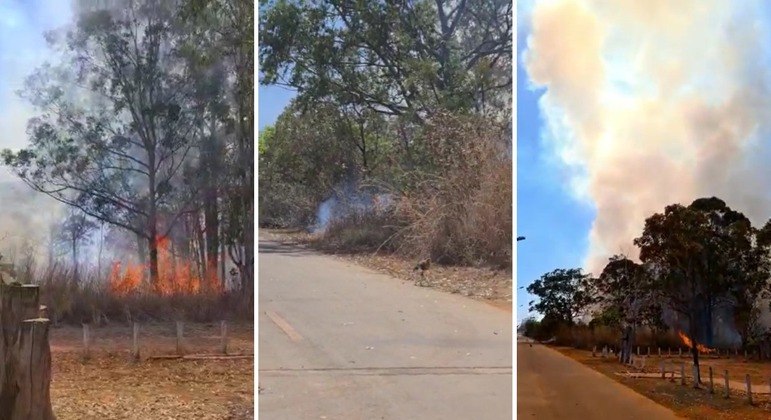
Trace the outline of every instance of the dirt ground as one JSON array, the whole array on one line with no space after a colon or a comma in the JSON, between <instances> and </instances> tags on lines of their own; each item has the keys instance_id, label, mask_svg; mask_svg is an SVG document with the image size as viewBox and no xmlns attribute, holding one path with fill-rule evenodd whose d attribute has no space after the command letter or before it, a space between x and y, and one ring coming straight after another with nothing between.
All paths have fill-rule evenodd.
<instances>
[{"instance_id":1,"label":"dirt ground","mask_svg":"<svg viewBox=\"0 0 771 420\"><path fill-rule=\"evenodd\" d=\"M505 270L496 270L488 268L470 267L444 266L433 264L422 280L423 287L432 287L450 293L457 293L476 299L485 301L491 304L508 310L512 310L512 272ZM397 255L365 253L353 254L344 254L340 253L332 256L342 259L388 274L404 281L416 282L421 279L419 274L412 270L418 261L407 260ZM260 229L260 237L272 240L304 246L310 246L311 238L309 234L295 231Z\"/></svg>"},{"instance_id":2,"label":"dirt ground","mask_svg":"<svg viewBox=\"0 0 771 420\"><path fill-rule=\"evenodd\" d=\"M128 325L91 328L90 357L84 358L82 329L68 326L51 329L50 338L52 361L51 399L55 415L61 420L99 419L251 419L254 415L254 358L222 360L190 360L172 359L152 360L151 356L176 354L176 328L174 323L142 325L140 332L140 347L141 361L136 363L131 360L132 328ZM184 353L189 354L216 354L220 352L220 326L212 324L186 325L184 327ZM254 355L253 325L228 325L228 354Z\"/></svg>"},{"instance_id":3,"label":"dirt ground","mask_svg":"<svg viewBox=\"0 0 771 420\"><path fill-rule=\"evenodd\" d=\"M623 366L613 358L591 357L591 351L560 347L554 347L560 352L580 362L633 389L643 395L671 409L681 416L693 419L771 419L771 394L754 394L752 407L746 401L746 393L732 389L729 400L723 397L722 371L728 368L730 380L744 380L744 374L750 374L754 390L768 392L771 378L771 362L746 361L743 357L717 358L705 356L700 359L702 382L708 382L707 370L709 366L713 366L715 394L710 394L706 385L702 385L698 390L693 388L692 373L688 367L689 358L673 356L662 358L678 366L680 362L686 362L686 386L682 386L677 375L675 382L670 382L669 375L664 381L660 377L652 378L636 378L618 375L618 373L636 373L640 370ZM659 372L659 359L657 355L652 355L646 364L645 372L654 373Z\"/></svg>"}]
</instances>

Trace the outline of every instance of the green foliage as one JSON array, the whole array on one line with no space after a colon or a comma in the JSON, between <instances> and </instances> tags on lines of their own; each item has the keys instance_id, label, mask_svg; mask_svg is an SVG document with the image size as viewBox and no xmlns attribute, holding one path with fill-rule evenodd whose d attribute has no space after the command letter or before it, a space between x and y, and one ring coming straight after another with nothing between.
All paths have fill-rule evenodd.
<instances>
[{"instance_id":1,"label":"green foliage","mask_svg":"<svg viewBox=\"0 0 771 420\"><path fill-rule=\"evenodd\" d=\"M667 306L687 317L690 323L689 334L692 339L703 334L711 335L712 310L719 305L731 305L736 315L735 322L744 337L748 336L752 310L758 296L768 289L769 266L768 255L768 245L764 238L764 232L753 228L746 216L730 208L720 198L700 198L687 207L678 204L667 206L663 214L655 214L646 220L643 235L634 241L641 249L640 257L654 275L653 287L659 292Z\"/></svg>"},{"instance_id":2,"label":"green foliage","mask_svg":"<svg viewBox=\"0 0 771 420\"><path fill-rule=\"evenodd\" d=\"M284 0L262 3L261 8L260 33L260 58L263 75L262 83L269 84L281 83L297 88L303 101L313 101L323 98L333 98L339 103L363 106L380 113L421 117L435 109L443 108L451 110L480 109L492 98L511 90L511 2L471 0L456 4L444 1L388 2L353 2L337 0L314 2Z\"/></svg>"},{"instance_id":3,"label":"green foliage","mask_svg":"<svg viewBox=\"0 0 771 420\"><path fill-rule=\"evenodd\" d=\"M531 311L536 311L553 320L569 325L573 325L577 317L583 314L586 309L595 301L595 295L592 290L590 276L582 273L582 269L558 269L543 275L528 286L527 291L538 298L537 302L532 300L529 304Z\"/></svg>"},{"instance_id":4,"label":"green foliage","mask_svg":"<svg viewBox=\"0 0 771 420\"><path fill-rule=\"evenodd\" d=\"M598 278L593 281L599 293L600 302L604 308L603 315L607 316L612 315L618 317L616 326L626 322L633 325L644 325L655 328L661 328L665 326L661 317L662 311L661 301L658 292L652 284L652 279L648 272L640 265L621 255L616 255L611 258Z\"/></svg>"}]
</instances>

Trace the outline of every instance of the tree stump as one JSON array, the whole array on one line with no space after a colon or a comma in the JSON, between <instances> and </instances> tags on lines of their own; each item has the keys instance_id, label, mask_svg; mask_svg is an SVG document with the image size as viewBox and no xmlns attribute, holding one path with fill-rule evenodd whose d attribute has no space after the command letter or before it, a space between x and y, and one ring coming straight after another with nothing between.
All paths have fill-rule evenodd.
<instances>
[{"instance_id":1,"label":"tree stump","mask_svg":"<svg viewBox=\"0 0 771 420\"><path fill-rule=\"evenodd\" d=\"M44 318L38 318L39 304L39 296L38 285L0 284L0 356L3 360L0 366L0 419L19 420L37 419L46 420L55 419L52 411L50 399L51 362L50 348L48 340L49 320Z\"/></svg>"}]
</instances>

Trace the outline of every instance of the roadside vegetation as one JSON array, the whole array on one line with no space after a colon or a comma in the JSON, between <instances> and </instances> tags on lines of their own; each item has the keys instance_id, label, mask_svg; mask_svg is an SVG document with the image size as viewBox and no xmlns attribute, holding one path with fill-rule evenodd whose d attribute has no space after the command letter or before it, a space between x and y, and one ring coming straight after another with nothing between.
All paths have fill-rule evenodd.
<instances>
[{"instance_id":1,"label":"roadside vegetation","mask_svg":"<svg viewBox=\"0 0 771 420\"><path fill-rule=\"evenodd\" d=\"M443 265L488 266L510 270L512 234L512 170L511 147L512 35L511 2L474 0L466 2L416 1L407 6L376 2L353 3L330 0L312 3L293 1L266 2L261 5L260 38L261 84L287 87L298 93L273 126L262 129L259 136L259 222L261 227L302 229L312 234L312 244L333 252L366 253L379 252L419 259L426 258Z\"/></svg>"}]
</instances>

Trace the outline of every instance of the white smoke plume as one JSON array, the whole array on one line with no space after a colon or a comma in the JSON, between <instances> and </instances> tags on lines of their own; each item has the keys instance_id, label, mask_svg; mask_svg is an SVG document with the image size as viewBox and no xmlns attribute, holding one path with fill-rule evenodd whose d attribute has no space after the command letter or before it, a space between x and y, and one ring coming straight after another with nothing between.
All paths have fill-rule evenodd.
<instances>
[{"instance_id":1,"label":"white smoke plume","mask_svg":"<svg viewBox=\"0 0 771 420\"><path fill-rule=\"evenodd\" d=\"M769 29L762 16L770 16L762 1L739 2L711 0L618 0L612 1L562 0L535 2L528 14L530 31L522 60L533 86L546 89L539 103L546 125L543 136L564 163L579 169L571 185L572 192L595 205L597 215L590 232L590 247L584 267L597 274L613 253L625 252L637 257L631 240L641 234L645 218L673 203L688 204L697 197L717 195L730 205L748 215L754 224L763 224L771 215L771 189L765 187L771 180L769 126L771 107L769 92Z\"/></svg>"}]
</instances>

